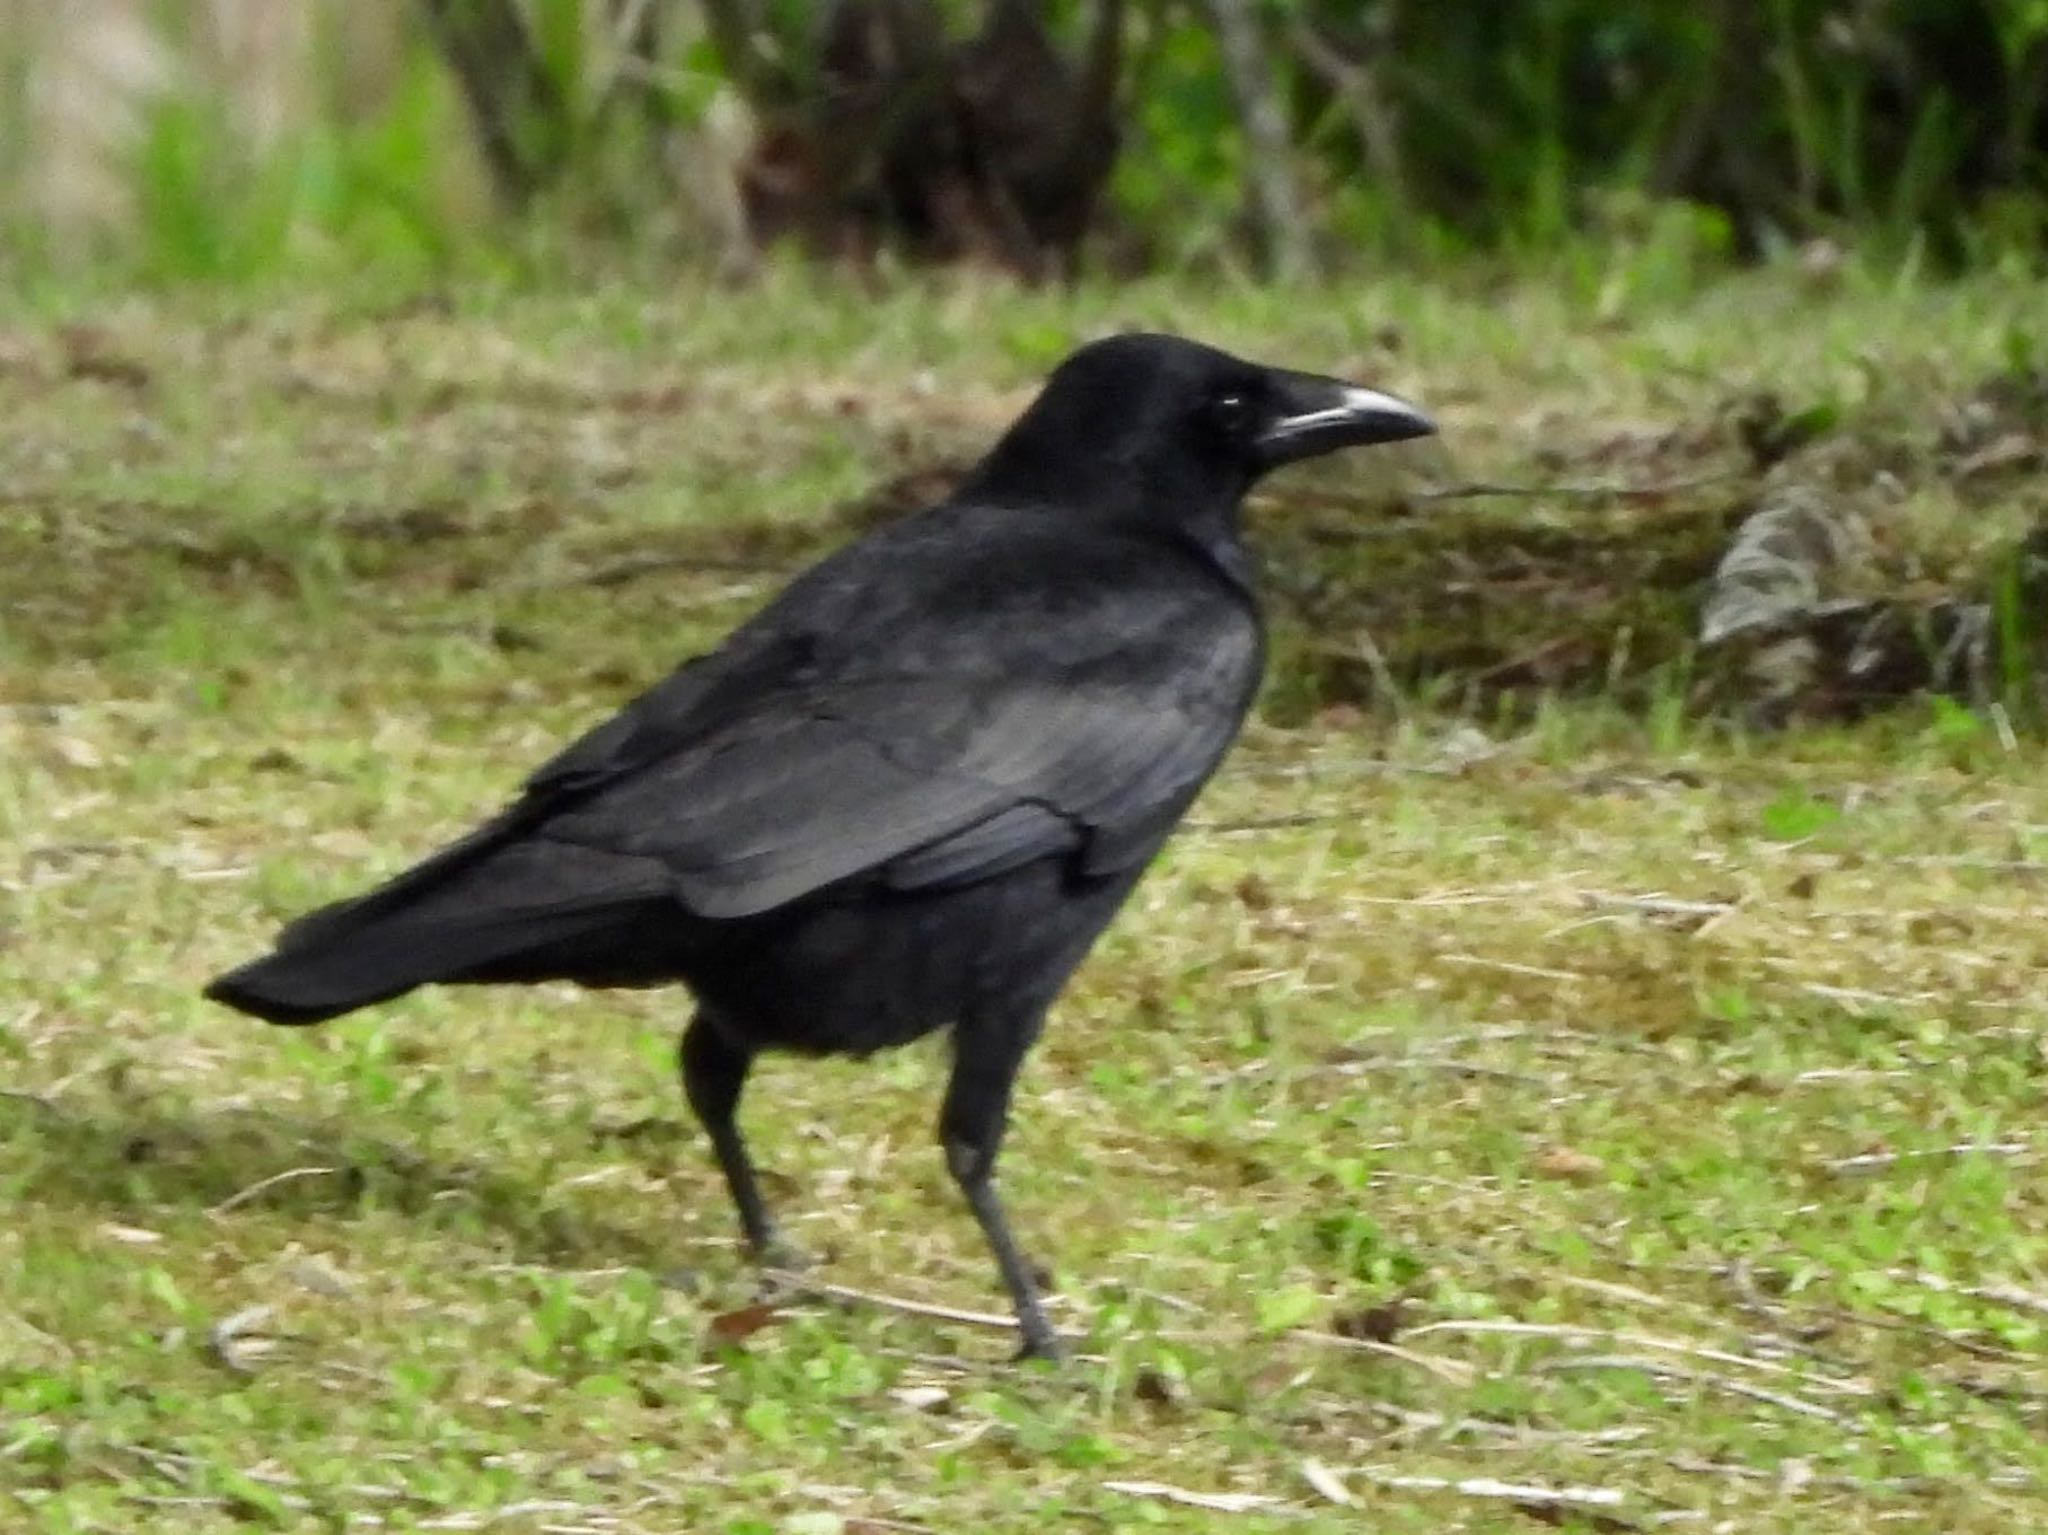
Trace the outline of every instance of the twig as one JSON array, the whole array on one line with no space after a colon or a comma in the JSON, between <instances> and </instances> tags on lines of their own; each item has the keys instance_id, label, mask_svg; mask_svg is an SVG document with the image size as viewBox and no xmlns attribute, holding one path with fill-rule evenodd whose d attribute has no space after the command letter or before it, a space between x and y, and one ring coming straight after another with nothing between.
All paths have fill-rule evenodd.
<instances>
[{"instance_id":1,"label":"twig","mask_svg":"<svg viewBox=\"0 0 2048 1535\"><path fill-rule=\"evenodd\" d=\"M1296 21L1288 30L1298 56L1330 84L1340 98L1346 101L1377 185L1396 208L1405 205L1407 194L1397 121L1373 62L1344 53L1307 21Z\"/></svg>"},{"instance_id":2,"label":"twig","mask_svg":"<svg viewBox=\"0 0 2048 1535\"><path fill-rule=\"evenodd\" d=\"M1409 897L1351 894L1346 897L1352 903L1361 905L1433 908L1506 904L1523 900L1540 889L1534 882L1525 882L1497 889L1472 889L1447 891Z\"/></svg>"},{"instance_id":3,"label":"twig","mask_svg":"<svg viewBox=\"0 0 2048 1535\"><path fill-rule=\"evenodd\" d=\"M271 1189L286 1183L306 1178L336 1174L340 1170L330 1166L305 1166L285 1170L267 1177L238 1191L211 1208L208 1213L215 1217L222 1216L259 1197Z\"/></svg>"},{"instance_id":4,"label":"twig","mask_svg":"<svg viewBox=\"0 0 2048 1535\"><path fill-rule=\"evenodd\" d=\"M77 1358L72 1346L62 1339L41 1329L16 1311L0 1311L0 1315L10 1328L26 1335L42 1346L60 1354L68 1360Z\"/></svg>"},{"instance_id":5,"label":"twig","mask_svg":"<svg viewBox=\"0 0 2048 1535\"><path fill-rule=\"evenodd\" d=\"M1373 679L1374 685L1385 698L1398 719L1405 719L1409 712L1404 691L1395 676L1385 655L1368 629L1361 625L1356 628L1356 644L1365 661Z\"/></svg>"},{"instance_id":6,"label":"twig","mask_svg":"<svg viewBox=\"0 0 2048 1535\"><path fill-rule=\"evenodd\" d=\"M1905 1333L1934 1340L1975 1358L2006 1364L2028 1364L2033 1362L2033 1356L2014 1350L1980 1342L1961 1333L1931 1324L1898 1317L1870 1315L1832 1307L1811 1307L1804 1314L1835 1324ZM1823 1329L1807 1329L1818 1334Z\"/></svg>"},{"instance_id":7,"label":"twig","mask_svg":"<svg viewBox=\"0 0 2048 1535\"><path fill-rule=\"evenodd\" d=\"M1432 1333L1537 1337L1574 1342L1626 1344L1780 1376L1798 1374L1786 1364L1669 1338L1626 1330L1601 1329L1569 1324L1545 1324L1493 1319L1449 1319L1408 1328L1402 1336L1412 1338ZM1875 1389L1864 1382L1821 1376L1812 1380L1837 1394L1864 1397L1875 1395Z\"/></svg>"},{"instance_id":8,"label":"twig","mask_svg":"<svg viewBox=\"0 0 2048 1535\"><path fill-rule=\"evenodd\" d=\"M1309 812L1217 822L1191 821L1184 823L1184 830L1196 833L1222 835L1298 828L1342 822L1356 823L1358 816L1356 811L1338 812Z\"/></svg>"},{"instance_id":9,"label":"twig","mask_svg":"<svg viewBox=\"0 0 2048 1535\"><path fill-rule=\"evenodd\" d=\"M1601 1430L1581 1431L1533 1428L1521 1423L1505 1423L1482 1418L1449 1419L1445 1414L1403 1407L1388 1401L1368 1401L1366 1408L1416 1432L1439 1432L1449 1437L1483 1437L1525 1444L1540 1443L1599 1445L1635 1443L1650 1435L1652 1430L1642 1425L1623 1425Z\"/></svg>"},{"instance_id":10,"label":"twig","mask_svg":"<svg viewBox=\"0 0 2048 1535\"><path fill-rule=\"evenodd\" d=\"M1894 1079L1911 1077L1912 1073L1904 1068L1892 1069L1840 1067L1842 1068L1814 1068L1802 1071L1791 1079L1792 1085L1809 1085L1826 1082Z\"/></svg>"},{"instance_id":11,"label":"twig","mask_svg":"<svg viewBox=\"0 0 2048 1535\"><path fill-rule=\"evenodd\" d=\"M832 1283L806 1280L791 1274L793 1297L827 1300L844 1305L866 1306L909 1315L1011 1333L1017 1330L1017 1321L1012 1315L963 1309L891 1296ZM1071 1340L1081 1335L1062 1332L1061 1337Z\"/></svg>"},{"instance_id":12,"label":"twig","mask_svg":"<svg viewBox=\"0 0 2048 1535\"><path fill-rule=\"evenodd\" d=\"M1938 994L1933 992L1904 995L1837 986L1818 982L1807 982L1801 984L1801 990L1824 999L1851 1005L1874 1005L1888 1007L1904 1007L1935 1000Z\"/></svg>"},{"instance_id":13,"label":"twig","mask_svg":"<svg viewBox=\"0 0 2048 1535\"><path fill-rule=\"evenodd\" d=\"M1369 1176L1369 1184L1375 1186L1386 1183L1399 1182L1443 1189L1450 1192L1498 1197L1505 1193L1502 1188L1474 1180L1463 1180L1384 1169L1375 1169ZM1529 1078L1525 1080L1541 1084L1539 1079Z\"/></svg>"},{"instance_id":14,"label":"twig","mask_svg":"<svg viewBox=\"0 0 2048 1535\"><path fill-rule=\"evenodd\" d=\"M1335 1075L1358 1075L1383 1071L1434 1070L1462 1076L1503 1080L1525 1085L1548 1086L1548 1080L1534 1075L1455 1059L1450 1059L1423 1054L1419 1055L1371 1058L1339 1062L1320 1069L1323 1073Z\"/></svg>"},{"instance_id":15,"label":"twig","mask_svg":"<svg viewBox=\"0 0 2048 1535\"><path fill-rule=\"evenodd\" d=\"M1582 975L1569 971L1489 958L1465 953L1451 953L1438 956L1443 963L1494 970L1506 973L1564 982L1580 982L1585 979Z\"/></svg>"},{"instance_id":16,"label":"twig","mask_svg":"<svg viewBox=\"0 0 2048 1535\"><path fill-rule=\"evenodd\" d=\"M1226 1513L1247 1513L1279 1510L1283 1506L1278 1498L1263 1494L1201 1493L1163 1483L1139 1481L1107 1481L1102 1484L1105 1490L1133 1497L1149 1498L1207 1511Z\"/></svg>"},{"instance_id":17,"label":"twig","mask_svg":"<svg viewBox=\"0 0 2048 1535\"><path fill-rule=\"evenodd\" d=\"M1601 891L1581 891L1578 896L1588 905L1617 907L1654 915L1716 917L1735 910L1737 903L1729 901L1691 901L1656 893L1638 895L1620 894Z\"/></svg>"},{"instance_id":18,"label":"twig","mask_svg":"<svg viewBox=\"0 0 2048 1535\"><path fill-rule=\"evenodd\" d=\"M1463 1362L1430 1355L1394 1344L1366 1338L1357 1338L1309 1329L1296 1329L1289 1333L1289 1337L1321 1346L1391 1358L1424 1370L1451 1384L1468 1385L1475 1379L1477 1371Z\"/></svg>"},{"instance_id":19,"label":"twig","mask_svg":"<svg viewBox=\"0 0 2048 1535\"><path fill-rule=\"evenodd\" d=\"M608 563L555 573L531 575L509 583L514 591L542 591L584 585L606 588L622 585L639 577L677 569L747 576L775 577L789 574L790 566L785 562L765 559L715 555L707 553L649 552L624 556ZM744 583L745 590L752 590L754 583Z\"/></svg>"},{"instance_id":20,"label":"twig","mask_svg":"<svg viewBox=\"0 0 2048 1535\"><path fill-rule=\"evenodd\" d=\"M1879 1493L1903 1494L1932 1490L1941 1484L1934 1477L1910 1476L1864 1478L1839 1474L1815 1474L1808 1468L1788 1478L1788 1462L1774 1469L1706 1459L1682 1452L1669 1454L1659 1449L1636 1452L1621 1452L1624 1457L1654 1459L1684 1474L1718 1476L1738 1481L1775 1483L1782 1491L1817 1486L1869 1495ZM1996 1473L1987 1480L1997 1481Z\"/></svg>"},{"instance_id":21,"label":"twig","mask_svg":"<svg viewBox=\"0 0 2048 1535\"><path fill-rule=\"evenodd\" d=\"M629 80L642 84L648 83L632 66L651 67L635 53L635 45L649 17L652 0L624 0L617 10L612 29L610 66L605 77L596 84L592 95L596 103L595 116L601 121L612 110L622 85Z\"/></svg>"},{"instance_id":22,"label":"twig","mask_svg":"<svg viewBox=\"0 0 2048 1535\"><path fill-rule=\"evenodd\" d=\"M1585 1507L1612 1508L1624 1505L1629 1495L1620 1489L1588 1486L1555 1487L1536 1484L1511 1483L1489 1478L1456 1479L1394 1472L1366 1466L1348 1473L1366 1478L1379 1486L1400 1490L1443 1491L1471 1498L1495 1499L1544 1508Z\"/></svg>"},{"instance_id":23,"label":"twig","mask_svg":"<svg viewBox=\"0 0 2048 1535\"><path fill-rule=\"evenodd\" d=\"M476 1530L504 1521L548 1514L567 1514L590 1511L584 1505L560 1499L529 1499L506 1504L493 1509L461 1512L421 1520L416 1527L423 1530Z\"/></svg>"},{"instance_id":24,"label":"twig","mask_svg":"<svg viewBox=\"0 0 2048 1535\"><path fill-rule=\"evenodd\" d=\"M1871 1152L1827 1161L1822 1164L1828 1171L1839 1173L1863 1172L1892 1166L1903 1162L1973 1155L1998 1156L2019 1156L2036 1149L2024 1142L1959 1144L1945 1147L1899 1152Z\"/></svg>"},{"instance_id":25,"label":"twig","mask_svg":"<svg viewBox=\"0 0 2048 1535\"><path fill-rule=\"evenodd\" d=\"M1412 499L1430 502L1489 498L1611 500L1634 501L1657 500L1744 479L1745 475L1736 471L1725 471L1692 479L1635 485L1579 483L1558 483L1546 485L1522 485L1493 482L1468 482L1414 492Z\"/></svg>"},{"instance_id":26,"label":"twig","mask_svg":"<svg viewBox=\"0 0 2048 1535\"><path fill-rule=\"evenodd\" d=\"M2022 858L1993 858L1964 854L1884 855L1880 861L1908 866L1964 869L1974 871L2036 874L2048 872L2048 861Z\"/></svg>"},{"instance_id":27,"label":"twig","mask_svg":"<svg viewBox=\"0 0 2048 1535\"><path fill-rule=\"evenodd\" d=\"M1659 1295L1635 1286L1573 1274L1558 1274L1551 1277L1555 1282L1595 1294L1656 1310L1685 1310L1697 1313L1711 1313L1711 1308L1692 1301Z\"/></svg>"},{"instance_id":28,"label":"twig","mask_svg":"<svg viewBox=\"0 0 2048 1535\"><path fill-rule=\"evenodd\" d=\"M2048 1295L2033 1292L2005 1281L1976 1286L1962 1285L1925 1271L1893 1269L1888 1272L1891 1277L1907 1280L1939 1292L1957 1294L2048 1317Z\"/></svg>"},{"instance_id":29,"label":"twig","mask_svg":"<svg viewBox=\"0 0 2048 1535\"><path fill-rule=\"evenodd\" d=\"M1687 1368L1668 1360L1626 1355L1604 1355L1550 1360L1535 1367L1535 1373L1549 1374L1602 1369L1633 1369L1655 1376L1685 1380L1774 1405L1799 1415L1835 1422L1842 1421L1843 1415L1830 1408L1784 1393L1775 1392L1725 1376Z\"/></svg>"}]
</instances>

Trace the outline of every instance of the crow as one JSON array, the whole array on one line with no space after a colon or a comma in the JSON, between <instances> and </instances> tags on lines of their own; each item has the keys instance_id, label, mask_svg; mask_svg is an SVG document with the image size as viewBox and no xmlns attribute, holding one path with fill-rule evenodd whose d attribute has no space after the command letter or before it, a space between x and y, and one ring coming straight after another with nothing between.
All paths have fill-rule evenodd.
<instances>
[{"instance_id":1,"label":"crow","mask_svg":"<svg viewBox=\"0 0 2048 1535\"><path fill-rule=\"evenodd\" d=\"M712 653L693 659L538 768L509 808L384 885L287 925L270 954L214 979L205 995L274 1024L311 1024L435 983L575 982L594 988L684 984L697 1004L678 1049L684 1090L711 1143L751 1249L773 1264L786 1254L735 1121L745 1077L760 1051L863 1055L950 1027L953 1060L938 1127L946 1163L985 1235L1013 1303L1026 1356L1060 1351L992 1182L1015 1076L1052 1003L1236 737L1262 676L1263 626L1238 516L1247 491L1268 469L1340 448L1432 433L1429 418L1393 396L1308 374L1261 366L1175 336L1127 333L1078 348L949 499L863 537L807 570Z\"/></svg>"}]
</instances>

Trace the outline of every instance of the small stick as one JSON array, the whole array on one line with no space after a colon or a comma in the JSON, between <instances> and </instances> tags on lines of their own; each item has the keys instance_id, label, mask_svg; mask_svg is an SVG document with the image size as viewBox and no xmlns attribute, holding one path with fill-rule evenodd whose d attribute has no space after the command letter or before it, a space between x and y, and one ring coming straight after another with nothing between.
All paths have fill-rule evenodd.
<instances>
[{"instance_id":1,"label":"small stick","mask_svg":"<svg viewBox=\"0 0 2048 1535\"><path fill-rule=\"evenodd\" d=\"M1604 1329L1565 1324L1544 1324L1492 1319L1447 1319L1407 1329L1403 1335L1412 1338L1432 1333L1481 1334L1538 1337L1580 1342L1612 1342L1653 1349L1775 1375L1795 1374L1789 1365L1679 1340L1625 1330ZM1821 1376L1813 1381L1841 1395L1875 1396L1875 1389L1862 1382Z\"/></svg>"},{"instance_id":2,"label":"small stick","mask_svg":"<svg viewBox=\"0 0 2048 1535\"><path fill-rule=\"evenodd\" d=\"M42 1094L28 1090L0 1088L0 1099L14 1100L29 1103L55 1117L62 1117L62 1111L53 1099Z\"/></svg>"},{"instance_id":3,"label":"small stick","mask_svg":"<svg viewBox=\"0 0 2048 1535\"><path fill-rule=\"evenodd\" d=\"M1686 1380L1775 1405L1797 1414L1833 1422L1842 1421L1843 1415L1831 1409L1788 1394L1775 1392L1725 1376L1687 1368L1666 1360L1624 1355L1606 1355L1552 1360L1537 1367L1535 1373L1557 1373L1601 1369L1633 1369L1652 1375Z\"/></svg>"},{"instance_id":4,"label":"small stick","mask_svg":"<svg viewBox=\"0 0 2048 1535\"><path fill-rule=\"evenodd\" d=\"M1839 1173L1863 1172L1893 1166L1902 1162L1972 1155L2001 1156L2017 1156L2026 1154L2035 1148L2023 1142L1961 1144L1917 1151L1866 1153L1827 1161L1822 1164L1828 1171Z\"/></svg>"},{"instance_id":5,"label":"small stick","mask_svg":"<svg viewBox=\"0 0 2048 1535\"><path fill-rule=\"evenodd\" d=\"M1978 1286L1961 1285L1928 1272L1894 1269L1888 1271L1891 1277L1906 1279L1938 1292L1958 1294L2041 1315L2048 1316L2048 1295L2036 1293L2005 1281Z\"/></svg>"},{"instance_id":6,"label":"small stick","mask_svg":"<svg viewBox=\"0 0 2048 1535\"><path fill-rule=\"evenodd\" d=\"M1005 1332L1016 1332L1017 1323L1013 1315L969 1310L891 1296L826 1282L804 1280L794 1275L778 1275L792 1281L792 1295L828 1300L847 1305L867 1306L899 1313ZM1062 1338L1071 1340L1079 1335L1062 1333Z\"/></svg>"},{"instance_id":7,"label":"small stick","mask_svg":"<svg viewBox=\"0 0 2048 1535\"><path fill-rule=\"evenodd\" d=\"M1481 1064L1420 1054L1415 1056L1374 1058L1340 1062L1320 1069L1323 1073L1342 1076L1362 1075L1378 1072L1413 1071L1441 1071L1460 1076L1501 1080L1536 1086L1550 1085L1542 1077Z\"/></svg>"},{"instance_id":8,"label":"small stick","mask_svg":"<svg viewBox=\"0 0 2048 1535\"><path fill-rule=\"evenodd\" d=\"M1581 982L1585 977L1574 972L1462 953L1451 953L1440 956L1442 963L1494 970L1506 973L1564 982Z\"/></svg>"},{"instance_id":9,"label":"small stick","mask_svg":"<svg viewBox=\"0 0 2048 1535\"><path fill-rule=\"evenodd\" d=\"M1585 483L1579 484L1520 485L1494 482L1469 482L1411 492L1409 499L1431 502L1454 500L1502 498L1526 499L1631 500L1652 500L1724 484L1743 478L1739 472L1726 471L1690 479L1638 485Z\"/></svg>"},{"instance_id":10,"label":"small stick","mask_svg":"<svg viewBox=\"0 0 2048 1535\"><path fill-rule=\"evenodd\" d=\"M1156 1499L1182 1506L1223 1513L1246 1513L1281 1510L1280 1500L1272 1496L1256 1494L1213 1494L1197 1492L1162 1483L1138 1481L1109 1481L1102 1484L1106 1490L1133 1497Z\"/></svg>"},{"instance_id":11,"label":"small stick","mask_svg":"<svg viewBox=\"0 0 2048 1535\"><path fill-rule=\"evenodd\" d=\"M339 1170L330 1166L304 1166L285 1170L269 1176L233 1194L210 1209L209 1215L219 1217L259 1197L271 1189L286 1183L310 1177L336 1174Z\"/></svg>"},{"instance_id":12,"label":"small stick","mask_svg":"<svg viewBox=\"0 0 2048 1535\"><path fill-rule=\"evenodd\" d=\"M1631 895L1598 891L1582 891L1579 898L1588 905L1618 907L1655 915L1716 917L1736 909L1736 903L1724 901L1697 901L1680 899L1659 893Z\"/></svg>"},{"instance_id":13,"label":"small stick","mask_svg":"<svg viewBox=\"0 0 2048 1535\"><path fill-rule=\"evenodd\" d=\"M1467 1385L1475 1378L1475 1371L1463 1362L1440 1358L1373 1339L1357 1338L1307 1329L1296 1329L1287 1336L1321 1346L1373 1354L1394 1359L1426 1371L1452 1384Z\"/></svg>"},{"instance_id":14,"label":"small stick","mask_svg":"<svg viewBox=\"0 0 2048 1535\"><path fill-rule=\"evenodd\" d=\"M1472 1498L1497 1499L1549 1508L1566 1507L1618 1507L1626 1501L1627 1494L1615 1488L1584 1486L1554 1487L1536 1484L1516 1484L1485 1477L1460 1479L1397 1473L1366 1466L1349 1473L1366 1478L1377 1485L1400 1490L1445 1491Z\"/></svg>"}]
</instances>

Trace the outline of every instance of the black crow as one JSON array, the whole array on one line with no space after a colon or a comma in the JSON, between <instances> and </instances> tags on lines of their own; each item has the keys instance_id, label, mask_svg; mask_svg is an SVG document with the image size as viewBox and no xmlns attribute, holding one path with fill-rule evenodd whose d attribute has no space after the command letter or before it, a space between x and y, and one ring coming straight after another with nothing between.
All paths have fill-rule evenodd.
<instances>
[{"instance_id":1,"label":"black crow","mask_svg":"<svg viewBox=\"0 0 2048 1535\"><path fill-rule=\"evenodd\" d=\"M863 1054L951 1027L954 1060L938 1128L948 1165L995 1253L1029 1354L1056 1354L1057 1343L991 1182L1015 1075L1051 1003L1234 740L1261 678L1263 628L1237 519L1247 490L1268 469L1339 448L1426 435L1431 421L1400 399L1326 378L1263 367L1173 336L1125 334L1075 351L952 498L846 546L804 573L714 652L688 663L541 767L496 818L381 887L293 922L270 954L214 980L206 995L274 1023L310 1024L431 984L571 980L594 988L683 982L698 1002L679 1049L684 1088L711 1141L751 1247L773 1260L779 1240L734 1119L745 1076L760 1050Z\"/></svg>"}]
</instances>

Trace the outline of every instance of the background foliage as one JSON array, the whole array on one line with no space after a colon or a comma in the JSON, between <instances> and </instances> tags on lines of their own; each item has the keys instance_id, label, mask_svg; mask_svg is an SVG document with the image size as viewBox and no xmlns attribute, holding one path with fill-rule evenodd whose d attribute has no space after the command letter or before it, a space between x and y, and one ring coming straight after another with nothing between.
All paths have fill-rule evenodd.
<instances>
[{"instance_id":1,"label":"background foliage","mask_svg":"<svg viewBox=\"0 0 2048 1535\"><path fill-rule=\"evenodd\" d=\"M1287 243L1325 269L1476 254L1551 255L1589 246L1641 251L1669 280L1820 239L1959 262L2038 258L2048 160L2048 4L2041 0L1707 0L1686 7L1599 0L1502 0L1482 6L1425 5L1416 0L1270 0L1258 5L1131 0L1123 19L1120 157L1100 221L1097 255L1118 269L1247 263ZM486 157L435 19L492 10L485 0L427 0L360 8L322 0L265 17L253 0L92 0L56 18L28 0L0 0L0 206L8 258L26 272L111 260L131 276L232 278L312 264L421 274L577 261L732 259L744 240L732 194L757 124L697 0L516 0L537 69L519 130L548 172L514 210L491 196ZM1251 23L1261 79L1289 134L1279 153L1248 148L1246 104L1217 43L1219 18ZM835 5L725 5L800 79ZM1051 0L1040 12L1072 53L1089 29L1095 0ZM979 26L985 0L934 0L956 40ZM1288 183L1290 229L1274 231L1261 182ZM877 12L910 0L865 0Z\"/></svg>"}]
</instances>

